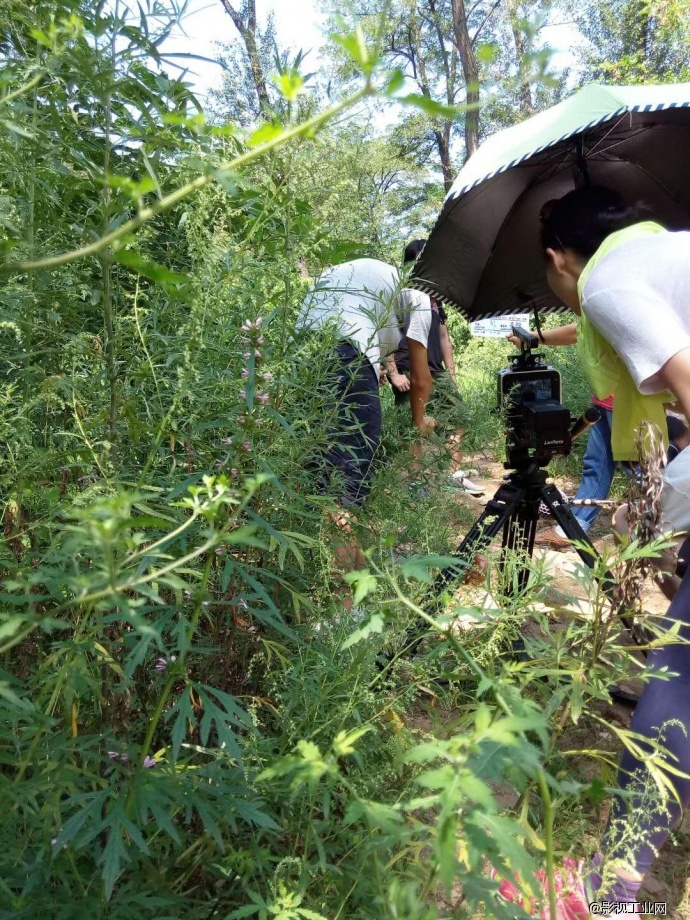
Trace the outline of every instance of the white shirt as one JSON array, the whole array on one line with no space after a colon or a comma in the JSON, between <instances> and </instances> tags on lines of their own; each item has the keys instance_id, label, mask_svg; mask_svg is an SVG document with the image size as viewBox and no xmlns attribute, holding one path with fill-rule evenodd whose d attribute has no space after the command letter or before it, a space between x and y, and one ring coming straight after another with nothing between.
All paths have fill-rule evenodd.
<instances>
[{"instance_id":1,"label":"white shirt","mask_svg":"<svg viewBox=\"0 0 690 920\"><path fill-rule=\"evenodd\" d=\"M665 364L679 352L690 347L690 231L657 234L620 244L601 260L586 281L582 294L583 312L623 360L640 392L648 394L665 390L659 374ZM690 448L685 448L665 470L662 498L664 530L690 532Z\"/></svg>"},{"instance_id":2,"label":"white shirt","mask_svg":"<svg viewBox=\"0 0 690 920\"><path fill-rule=\"evenodd\" d=\"M413 337L426 346L431 322L430 298L420 292L400 289L400 276L397 269L381 261L373 259L358 259L327 269L319 278L313 290L305 299L300 315L299 323L302 327L319 328L334 321L339 335L355 344L368 357L378 377L381 358L396 351L401 338L400 326L403 322L405 309L411 310L410 327L414 323Z\"/></svg>"},{"instance_id":3,"label":"white shirt","mask_svg":"<svg viewBox=\"0 0 690 920\"><path fill-rule=\"evenodd\" d=\"M623 360L640 392L647 394L661 392L665 388L658 375L665 364L680 351L690 346L690 231L657 234L620 244L601 260L592 271L584 286L582 297L583 312Z\"/></svg>"}]
</instances>

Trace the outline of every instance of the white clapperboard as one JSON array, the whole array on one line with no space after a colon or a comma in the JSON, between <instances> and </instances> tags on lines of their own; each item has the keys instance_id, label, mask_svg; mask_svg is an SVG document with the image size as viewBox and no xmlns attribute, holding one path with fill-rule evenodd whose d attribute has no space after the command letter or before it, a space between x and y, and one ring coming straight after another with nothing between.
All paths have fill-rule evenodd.
<instances>
[{"instance_id":1,"label":"white clapperboard","mask_svg":"<svg viewBox=\"0 0 690 920\"><path fill-rule=\"evenodd\" d=\"M511 333L513 325L518 325L528 330L531 313L525 314L512 314L473 322L470 324L471 334L477 337L498 337L505 338Z\"/></svg>"}]
</instances>

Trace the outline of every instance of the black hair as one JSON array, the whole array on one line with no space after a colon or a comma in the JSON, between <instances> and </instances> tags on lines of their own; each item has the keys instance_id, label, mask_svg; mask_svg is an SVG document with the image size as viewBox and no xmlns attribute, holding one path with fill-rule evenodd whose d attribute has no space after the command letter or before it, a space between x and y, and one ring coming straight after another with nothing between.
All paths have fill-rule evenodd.
<instances>
[{"instance_id":1,"label":"black hair","mask_svg":"<svg viewBox=\"0 0 690 920\"><path fill-rule=\"evenodd\" d=\"M427 241L426 239L417 239L408 243L404 251L404 262L407 263L416 261L416 260L421 253Z\"/></svg>"},{"instance_id":2,"label":"black hair","mask_svg":"<svg viewBox=\"0 0 690 920\"><path fill-rule=\"evenodd\" d=\"M570 192L560 199L547 202L541 210L541 244L543 249L565 250L570 249L589 259L610 234L638 222L641 218L638 208L629 206L617 192L604 186L588 186Z\"/></svg>"}]
</instances>

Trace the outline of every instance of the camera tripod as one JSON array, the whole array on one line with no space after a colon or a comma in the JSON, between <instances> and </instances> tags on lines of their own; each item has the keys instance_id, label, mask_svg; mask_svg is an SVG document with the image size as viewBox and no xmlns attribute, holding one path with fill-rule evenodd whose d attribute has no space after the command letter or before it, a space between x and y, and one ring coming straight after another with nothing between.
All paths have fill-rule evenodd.
<instances>
[{"instance_id":1,"label":"camera tripod","mask_svg":"<svg viewBox=\"0 0 690 920\"><path fill-rule=\"evenodd\" d=\"M434 581L433 593L437 598L449 583L458 578L458 568L470 569L477 553L487 548L499 531L503 529L502 547L531 557L533 552L540 504L544 503L550 510L555 520L561 527L582 560L592 570L601 558L556 487L547 482L547 472L535 464L525 469L517 469L510 472L458 548L454 555L459 563L442 571ZM600 576L603 589L611 599L617 586L612 574L607 571ZM530 574L526 566L518 572L518 589L524 588ZM624 624L631 629L629 620Z\"/></svg>"},{"instance_id":2,"label":"camera tripod","mask_svg":"<svg viewBox=\"0 0 690 920\"><path fill-rule=\"evenodd\" d=\"M597 551L573 514L556 486L547 482L547 471L534 464L525 469L516 469L511 471L474 524L454 554L457 562L441 571L434 581L429 600L424 606L428 613L437 613L442 594L450 584L463 581L474 562L476 555L486 549L502 528L502 549L523 554L532 558L540 506L542 502L549 508L554 519L561 527L582 560L592 570L601 559ZM611 572L600 570L595 574L609 600L614 601L617 584ZM621 616L621 621L637 645L644 645L646 641L630 616ZM638 700L637 696L614 685L609 691L613 697L625 703L634 705ZM417 628L407 635L411 641L407 651L413 655L423 638L422 633ZM529 569L524 563L518 571L517 582L518 591L525 587L529 578ZM515 653L522 658L526 655L520 639L514 646Z\"/></svg>"}]
</instances>

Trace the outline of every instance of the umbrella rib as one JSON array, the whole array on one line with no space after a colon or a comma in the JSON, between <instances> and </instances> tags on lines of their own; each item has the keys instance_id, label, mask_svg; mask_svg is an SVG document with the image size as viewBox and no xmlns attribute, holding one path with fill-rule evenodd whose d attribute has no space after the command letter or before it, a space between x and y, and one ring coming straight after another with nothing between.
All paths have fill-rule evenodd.
<instances>
[{"instance_id":1,"label":"umbrella rib","mask_svg":"<svg viewBox=\"0 0 690 920\"><path fill-rule=\"evenodd\" d=\"M599 140L588 152L588 154L592 154L596 152L597 148L601 143L605 142L612 132L621 124L625 117L632 113L626 112L621 117L616 123L611 125L609 129Z\"/></svg>"},{"instance_id":2,"label":"umbrella rib","mask_svg":"<svg viewBox=\"0 0 690 920\"><path fill-rule=\"evenodd\" d=\"M669 198L674 204L678 204L678 196L674 194L671 190L658 179L658 177L642 166L638 163L627 158L624 162L625 162L639 170L656 184Z\"/></svg>"}]
</instances>

